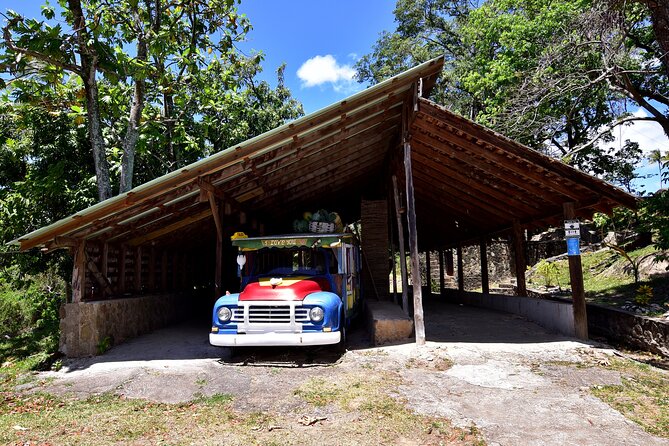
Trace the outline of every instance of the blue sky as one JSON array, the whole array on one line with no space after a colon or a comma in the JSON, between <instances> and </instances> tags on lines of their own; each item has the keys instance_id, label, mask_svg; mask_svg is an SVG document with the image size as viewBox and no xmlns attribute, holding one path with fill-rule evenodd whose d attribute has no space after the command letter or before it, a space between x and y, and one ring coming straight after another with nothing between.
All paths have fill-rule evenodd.
<instances>
[{"instance_id":1,"label":"blue sky","mask_svg":"<svg viewBox=\"0 0 669 446\"><path fill-rule=\"evenodd\" d=\"M394 0L341 0L333 1L299 0L274 1L270 0L243 0L238 11L247 15L254 28L239 48L247 54L260 50L265 54L263 79L275 83L275 71L282 63L286 63L285 80L294 97L303 103L305 113L311 113L340 100L365 87L352 80L353 66L357 58L369 52L381 31L394 29ZM669 141L658 124L650 122L641 122L631 126L622 127L615 132L618 140L612 144L619 144L627 139L639 142L644 152L659 148L663 153L669 151ZM39 17L41 0L0 0L0 12L10 8L27 16ZM659 188L657 166L645 163L637 172L641 175L652 175L648 179L636 181L640 190L653 191Z\"/></svg>"},{"instance_id":2,"label":"blue sky","mask_svg":"<svg viewBox=\"0 0 669 446\"><path fill-rule=\"evenodd\" d=\"M288 1L247 0L242 2L239 10L247 15L254 28L247 41L240 46L244 50L262 50L266 57L264 64L267 79L274 78L274 72L279 65L286 63L286 82L295 97L303 103L305 112L310 113L348 96L363 87L350 79L354 72L352 66L357 58L370 51L380 32L394 28L393 10L395 2L391 0L349 0L327 1L304 0Z\"/></svg>"}]
</instances>

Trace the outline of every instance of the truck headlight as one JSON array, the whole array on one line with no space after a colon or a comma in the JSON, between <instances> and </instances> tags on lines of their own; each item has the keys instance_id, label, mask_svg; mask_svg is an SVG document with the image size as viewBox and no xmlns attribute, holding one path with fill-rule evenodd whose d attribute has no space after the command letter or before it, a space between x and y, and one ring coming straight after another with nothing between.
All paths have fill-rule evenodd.
<instances>
[{"instance_id":1,"label":"truck headlight","mask_svg":"<svg viewBox=\"0 0 669 446\"><path fill-rule=\"evenodd\" d=\"M232 312L229 307L223 306L218 309L217 314L219 320L224 323L229 321L232 316Z\"/></svg>"},{"instance_id":2,"label":"truck headlight","mask_svg":"<svg viewBox=\"0 0 669 446\"><path fill-rule=\"evenodd\" d=\"M324 316L324 312L322 308L318 307L312 307L309 312L309 316L312 322L320 322L323 320Z\"/></svg>"}]
</instances>

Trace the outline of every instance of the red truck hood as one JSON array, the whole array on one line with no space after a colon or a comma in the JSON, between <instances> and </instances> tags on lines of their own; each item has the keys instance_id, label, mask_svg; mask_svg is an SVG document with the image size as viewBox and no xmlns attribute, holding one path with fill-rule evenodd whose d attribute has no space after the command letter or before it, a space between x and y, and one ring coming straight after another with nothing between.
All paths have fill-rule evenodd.
<instances>
[{"instance_id":1,"label":"red truck hood","mask_svg":"<svg viewBox=\"0 0 669 446\"><path fill-rule=\"evenodd\" d=\"M246 286L239 296L239 301L269 301L273 300L282 301L289 301L302 300L309 294L322 291L329 291L330 287L327 279L319 277L314 278L300 277L290 277L288 278L262 278L257 282L252 282L246 285Z\"/></svg>"}]
</instances>

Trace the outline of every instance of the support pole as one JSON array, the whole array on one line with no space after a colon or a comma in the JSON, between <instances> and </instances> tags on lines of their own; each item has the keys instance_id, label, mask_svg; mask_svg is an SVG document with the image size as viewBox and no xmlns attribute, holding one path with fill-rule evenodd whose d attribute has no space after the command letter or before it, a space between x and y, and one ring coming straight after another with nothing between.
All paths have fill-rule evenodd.
<instances>
[{"instance_id":1,"label":"support pole","mask_svg":"<svg viewBox=\"0 0 669 446\"><path fill-rule=\"evenodd\" d=\"M462 245L458 244L456 253L457 255L457 266L458 284L458 288L459 292L464 292L465 289L464 284L464 274L463 261L463 257L462 252L463 254Z\"/></svg>"},{"instance_id":2,"label":"support pole","mask_svg":"<svg viewBox=\"0 0 669 446\"><path fill-rule=\"evenodd\" d=\"M443 295L445 289L444 268L444 253L443 249L439 249L439 270L440 278L439 276L440 295Z\"/></svg>"},{"instance_id":3,"label":"support pole","mask_svg":"<svg viewBox=\"0 0 669 446\"><path fill-rule=\"evenodd\" d=\"M518 220L514 220L512 228L513 232L512 236L513 240L514 252L516 268L517 290L517 295L522 296L527 296L527 292L525 276L526 267L525 248L525 239L523 230Z\"/></svg>"},{"instance_id":4,"label":"support pole","mask_svg":"<svg viewBox=\"0 0 669 446\"><path fill-rule=\"evenodd\" d=\"M86 244L83 239L74 250L72 281L72 302L76 303L83 301L85 293L86 262Z\"/></svg>"},{"instance_id":5,"label":"support pole","mask_svg":"<svg viewBox=\"0 0 669 446\"><path fill-rule=\"evenodd\" d=\"M445 253L445 263L446 275L453 277L454 275L454 266L453 255L453 251L452 249L448 249Z\"/></svg>"},{"instance_id":6,"label":"support pole","mask_svg":"<svg viewBox=\"0 0 669 446\"><path fill-rule=\"evenodd\" d=\"M412 265L412 272L414 279L413 289L414 311L414 321L416 336L416 344L420 346L425 344L425 332L422 301L422 293L420 275L420 261L418 247L414 189L413 181L411 159L411 147L409 143L405 141L404 146L404 158L406 182L407 216L408 220L409 240L410 250Z\"/></svg>"},{"instance_id":7,"label":"support pole","mask_svg":"<svg viewBox=\"0 0 669 446\"><path fill-rule=\"evenodd\" d=\"M486 239L481 237L480 246L481 272L481 276L482 294L489 294L489 274L488 267L487 248Z\"/></svg>"},{"instance_id":8,"label":"support pole","mask_svg":"<svg viewBox=\"0 0 669 446\"><path fill-rule=\"evenodd\" d=\"M398 189L397 178L394 174L392 177L396 216L397 222L399 246L399 259L401 272L402 288L402 307L406 315L409 316L408 299L408 279L404 235L399 194Z\"/></svg>"},{"instance_id":9,"label":"support pole","mask_svg":"<svg viewBox=\"0 0 669 446\"><path fill-rule=\"evenodd\" d=\"M430 252L428 249L426 252L425 250L426 268L426 284L428 291L428 295L431 294L431 259Z\"/></svg>"},{"instance_id":10,"label":"support pole","mask_svg":"<svg viewBox=\"0 0 669 446\"><path fill-rule=\"evenodd\" d=\"M155 247L151 246L149 257L149 282L148 286L152 293L156 288L155 274L156 272L156 262Z\"/></svg>"},{"instance_id":11,"label":"support pole","mask_svg":"<svg viewBox=\"0 0 669 446\"><path fill-rule=\"evenodd\" d=\"M581 258L580 254L576 255L568 255L568 259L572 294L572 300L574 321L575 333L577 338L584 340L588 340L588 330L587 315ZM565 220L572 220L576 218L575 211L575 207L574 203L564 203L563 207L564 217Z\"/></svg>"},{"instance_id":12,"label":"support pole","mask_svg":"<svg viewBox=\"0 0 669 446\"><path fill-rule=\"evenodd\" d=\"M101 273L107 282L109 283L109 269L108 265L109 245L107 242L103 242L101 250ZM104 288L105 297L108 297L108 294L111 294L111 286Z\"/></svg>"},{"instance_id":13,"label":"support pole","mask_svg":"<svg viewBox=\"0 0 669 446\"><path fill-rule=\"evenodd\" d=\"M141 293L142 263L142 250L140 245L135 248L134 271L134 289L136 293Z\"/></svg>"},{"instance_id":14,"label":"support pole","mask_svg":"<svg viewBox=\"0 0 669 446\"><path fill-rule=\"evenodd\" d=\"M119 271L118 290L120 294L124 294L126 290L126 257L127 249L125 245L121 244L119 247Z\"/></svg>"},{"instance_id":15,"label":"support pole","mask_svg":"<svg viewBox=\"0 0 669 446\"><path fill-rule=\"evenodd\" d=\"M168 261L168 255L167 250L163 249L161 257L161 289L163 292L167 291Z\"/></svg>"},{"instance_id":16,"label":"support pole","mask_svg":"<svg viewBox=\"0 0 669 446\"><path fill-rule=\"evenodd\" d=\"M217 237L216 240L216 252L215 267L214 288L215 298L218 299L222 293L222 266L223 244L223 231L220 213L220 208L216 202L215 198L212 192L208 192L208 197L211 209L215 224Z\"/></svg>"}]
</instances>

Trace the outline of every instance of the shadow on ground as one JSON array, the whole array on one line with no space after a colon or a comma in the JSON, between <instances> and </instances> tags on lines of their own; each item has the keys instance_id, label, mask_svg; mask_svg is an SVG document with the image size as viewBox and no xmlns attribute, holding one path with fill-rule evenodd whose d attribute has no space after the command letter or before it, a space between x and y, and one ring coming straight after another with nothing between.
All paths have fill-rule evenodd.
<instances>
[{"instance_id":1,"label":"shadow on ground","mask_svg":"<svg viewBox=\"0 0 669 446\"><path fill-rule=\"evenodd\" d=\"M208 324L201 321L190 321L161 329L128 341L113 348L101 356L69 361L68 371L82 370L96 364L120 362L134 362L216 360L220 363L241 366L264 366L297 368L333 364L340 360L345 350L339 346L293 347L248 347L228 348L211 346L208 341ZM552 333L520 316L501 312L449 303L436 296L430 296L425 299L424 308L427 340L442 343L486 343L529 344L558 342L572 339ZM349 332L346 350L360 350L370 347L370 337L361 320ZM405 343L413 343L413 337L407 339Z\"/></svg>"}]
</instances>

